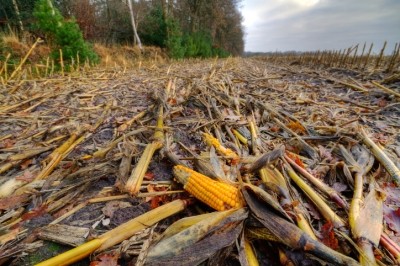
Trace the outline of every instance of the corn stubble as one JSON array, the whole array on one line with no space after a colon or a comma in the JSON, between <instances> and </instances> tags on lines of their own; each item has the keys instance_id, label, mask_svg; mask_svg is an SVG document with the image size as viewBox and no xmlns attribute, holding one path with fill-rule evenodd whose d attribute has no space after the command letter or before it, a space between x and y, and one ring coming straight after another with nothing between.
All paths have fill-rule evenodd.
<instances>
[{"instance_id":1,"label":"corn stubble","mask_svg":"<svg viewBox=\"0 0 400 266\"><path fill-rule=\"evenodd\" d=\"M288 255L289 249L311 254L321 260L336 265L372 265L400 261L400 247L385 233L383 210L385 194L379 186L383 178L399 186L400 175L392 143L383 148L364 128L354 126L360 120L376 132L391 135L389 141L396 142L392 129L396 127L396 101L400 95L395 84L398 80L399 44L391 56L384 56L385 45L378 56L374 56L365 44L360 55L358 45L342 51L328 51L300 54L272 54L263 58L215 60L205 67L204 62L194 63L202 66L194 72L183 62L174 62L191 73L187 80L175 65L168 66L167 75L161 76L156 63L140 65L135 77L140 80L140 87L170 79L164 96L145 102L146 108L133 111L135 101L121 96L149 92L131 88L132 76L124 77L125 69L107 73L93 71L94 79L89 79L89 71L77 64L75 76L82 70L81 76L68 77L68 73L53 79L32 81L35 77L26 60L37 45L37 41L10 76L7 61L0 66L1 91L12 96L1 98L0 114L9 126L30 124L18 135L10 130L1 135L0 171L2 175L0 188L1 224L6 239L14 234L12 228L22 221L21 213L32 214L23 208L29 201L53 214L71 202L74 207L52 222L56 224L92 203L131 198L141 201L143 196L152 201L162 198L151 210L67 252L37 265L68 265L96 252L109 250L138 232L155 224L184 210L189 202L196 205L188 213L200 211L204 214L182 218L171 225L160 235L149 241L150 247L142 247L141 255L147 265L199 264L208 259L220 262L233 254L245 265L258 265L261 261L258 243L272 242L271 251L281 263L294 263ZM144 179L150 163L156 161L164 155L172 159L171 171L177 183L168 180L167 191L143 192L148 184ZM102 177L115 173L115 162L120 163L119 174L126 177L117 191L110 188L96 198L87 199L87 188ZM51 110L40 112L50 99L76 99L80 103L62 114L63 120L47 121L52 119ZM132 172L131 137L150 130L154 131ZM332 226L332 237L350 246L349 250L342 249L338 252L323 244L319 230L324 223ZM385 70L385 78L371 82L333 73L345 70L372 73ZM296 81L305 72L295 64L312 68L317 65L333 68L333 72L306 72L318 81L318 93L312 81ZM100 144L100 149L93 152L86 147L99 140L93 136L107 129L113 132L112 141ZM320 165L328 166L338 173L340 165L349 172L336 174L337 180L326 180L317 170ZM28 160L47 151L53 151L42 162L42 169L35 165L27 169L25 176L20 175ZM331 186L343 176L347 178L346 195L352 195L348 200ZM74 84L74 79L81 85L89 81L95 83L95 88L84 92L72 87L67 89L68 83ZM98 118L85 124L86 131L71 128L59 122L70 120L66 124L85 123L85 118ZM126 77L126 86L115 84L108 88L99 83ZM378 115L385 125L375 126L369 119ZM312 206L322 217L311 217L306 206ZM13 195L21 194L22 203L12 204ZM93 100L100 95L108 99L100 105ZM66 87L65 92L54 91L60 84ZM53 73L48 59L45 72ZM50 93L42 89L48 82L51 86ZM17 141L15 149L8 143L9 139ZM184 156L180 146L190 153L190 158ZM371 95L381 95L380 101L372 100ZM146 77L154 70L158 74L151 78ZM204 143L187 143L202 138ZM19 237L26 230L21 223ZM269 64L276 64L278 68L265 68ZM151 115L155 108L156 126ZM337 94L337 90L347 90L346 94ZM125 94L115 94L120 88ZM117 126L111 122L117 116ZM297 95L295 100L287 95ZM67 169L71 164L77 169ZM160 149L159 157L153 158Z\"/></svg>"}]
</instances>

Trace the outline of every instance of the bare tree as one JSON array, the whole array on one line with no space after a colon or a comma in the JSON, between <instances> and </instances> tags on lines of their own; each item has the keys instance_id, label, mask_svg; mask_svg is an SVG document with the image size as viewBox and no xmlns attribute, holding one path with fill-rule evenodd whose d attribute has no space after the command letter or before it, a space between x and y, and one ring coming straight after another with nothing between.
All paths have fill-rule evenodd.
<instances>
[{"instance_id":1,"label":"bare tree","mask_svg":"<svg viewBox=\"0 0 400 266\"><path fill-rule=\"evenodd\" d=\"M135 21L134 16L132 5L132 4L131 0L128 0L128 4L130 13L132 26L135 38L137 41L138 45L140 49L141 51L142 49L142 45L138 34L137 33Z\"/></svg>"},{"instance_id":2,"label":"bare tree","mask_svg":"<svg viewBox=\"0 0 400 266\"><path fill-rule=\"evenodd\" d=\"M22 34L24 32L24 28L21 18L17 2L15 1L17 0L12 0L12 1L15 11L16 16L18 20L18 23Z\"/></svg>"}]
</instances>

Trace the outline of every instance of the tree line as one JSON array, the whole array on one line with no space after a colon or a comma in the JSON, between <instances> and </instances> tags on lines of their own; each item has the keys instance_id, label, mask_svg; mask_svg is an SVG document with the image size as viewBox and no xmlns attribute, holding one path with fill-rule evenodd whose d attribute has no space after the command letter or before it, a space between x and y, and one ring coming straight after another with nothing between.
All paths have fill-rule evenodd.
<instances>
[{"instance_id":1,"label":"tree line","mask_svg":"<svg viewBox=\"0 0 400 266\"><path fill-rule=\"evenodd\" d=\"M240 0L53 0L1 0L0 11L0 25L3 29L10 28L21 32L25 31L39 36L43 33L42 29L32 26L37 24L37 16L38 2L52 4L57 12L67 21L72 21L78 25L82 35L85 40L107 44L137 44L139 41L145 45L162 47L166 49L172 58L195 57L206 57L215 56L224 57L230 55L242 55L244 47L244 33L242 25L242 17L240 11ZM133 34L133 24L137 31L137 35Z\"/></svg>"}]
</instances>

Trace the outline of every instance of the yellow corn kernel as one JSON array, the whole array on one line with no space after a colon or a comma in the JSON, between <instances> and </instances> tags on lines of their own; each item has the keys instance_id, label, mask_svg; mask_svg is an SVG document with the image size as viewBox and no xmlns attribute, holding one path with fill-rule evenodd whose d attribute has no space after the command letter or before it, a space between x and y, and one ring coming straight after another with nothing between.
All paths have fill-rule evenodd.
<instances>
[{"instance_id":1,"label":"yellow corn kernel","mask_svg":"<svg viewBox=\"0 0 400 266\"><path fill-rule=\"evenodd\" d=\"M217 151L218 152L224 156L229 157L227 158L231 159L232 164L236 164L238 163L240 158L239 157L235 152L228 148L226 148L215 138L211 135L207 133L203 133L203 137L205 142L210 146L214 146L214 147Z\"/></svg>"},{"instance_id":2,"label":"yellow corn kernel","mask_svg":"<svg viewBox=\"0 0 400 266\"><path fill-rule=\"evenodd\" d=\"M243 206L243 202L240 196L238 188L229 184L214 180L208 177L189 168L182 165L178 165L174 167L174 174L178 182L182 183L184 185L184 189L186 190L198 199L216 210L221 211L233 208L238 208Z\"/></svg>"}]
</instances>

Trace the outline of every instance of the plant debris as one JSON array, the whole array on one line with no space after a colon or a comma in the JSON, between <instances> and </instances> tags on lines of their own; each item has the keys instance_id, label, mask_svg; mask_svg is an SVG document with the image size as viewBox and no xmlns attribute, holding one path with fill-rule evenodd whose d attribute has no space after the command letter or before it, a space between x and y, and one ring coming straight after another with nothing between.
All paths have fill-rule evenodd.
<instances>
[{"instance_id":1,"label":"plant debris","mask_svg":"<svg viewBox=\"0 0 400 266\"><path fill-rule=\"evenodd\" d=\"M295 265L318 265L322 262L337 265L394 265L400 263L400 201L398 196L400 175L400 129L399 80L390 78L396 70L394 62L390 72L366 69L362 61L352 60L358 68L347 69L331 63L319 66L306 64L311 60L304 57L300 63L290 64L290 58L274 58L260 57L181 61L170 64L146 62L130 70L116 68L92 69L44 79L13 80L19 73L13 74L0 88L0 265L29 265L28 257L45 244L53 242L72 247L67 252L40 258L38 265L55 265L75 263L93 253L91 265L124 265L128 263L140 265L195 265L206 261L214 265L255 264L270 265L291 263ZM224 190L234 191L235 199Z\"/></svg>"}]
</instances>

